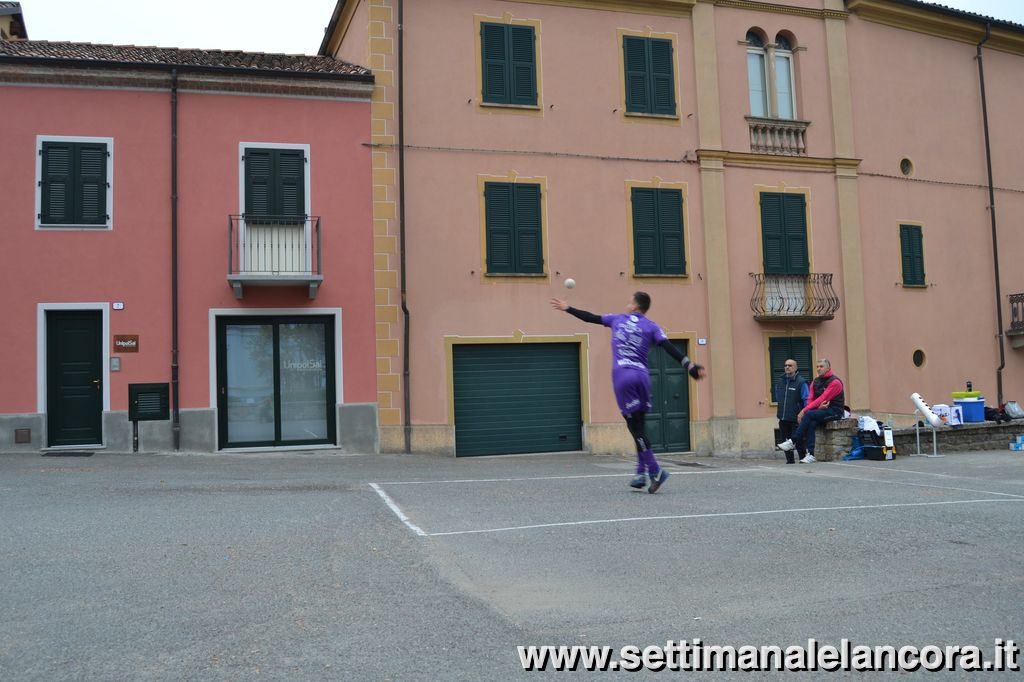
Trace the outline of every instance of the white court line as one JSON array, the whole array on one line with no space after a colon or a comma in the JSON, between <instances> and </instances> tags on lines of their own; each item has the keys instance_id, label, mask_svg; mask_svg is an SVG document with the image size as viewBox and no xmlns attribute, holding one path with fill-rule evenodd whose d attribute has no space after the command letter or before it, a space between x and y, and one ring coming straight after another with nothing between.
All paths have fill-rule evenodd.
<instances>
[{"instance_id":1,"label":"white court line","mask_svg":"<svg viewBox=\"0 0 1024 682\"><path fill-rule=\"evenodd\" d=\"M427 536L428 534L419 527L411 522L408 517L404 514L395 502L375 483L369 483L369 486L374 489L387 505L405 525L411 529L415 533L420 536Z\"/></svg>"},{"instance_id":2,"label":"white court line","mask_svg":"<svg viewBox=\"0 0 1024 682\"><path fill-rule=\"evenodd\" d=\"M599 478L621 478L627 474L621 472L613 474L604 474L513 478L472 479L434 480L408 481L392 481L380 482L379 485L404 485L427 484L476 483L507 482L551 480L561 480ZM705 471L682 471L669 467L664 467L670 471L673 476L682 475L695 475L729 473L748 473L772 468L764 466L757 466L752 468Z\"/></svg>"},{"instance_id":3,"label":"white court line","mask_svg":"<svg viewBox=\"0 0 1024 682\"><path fill-rule=\"evenodd\" d=\"M490 533L556 527L661 520L673 520L760 515L806 512L914 507L961 504L1023 502L1024 500L986 499L971 500L867 505L763 510L747 512L732 512L680 515L640 517L631 517L583 521L563 522L483 529L426 533L429 537Z\"/></svg>"},{"instance_id":4,"label":"white court line","mask_svg":"<svg viewBox=\"0 0 1024 682\"><path fill-rule=\"evenodd\" d=\"M815 474L819 476L841 480L854 480L893 485L901 485L911 487L919 487L964 492L968 492L1009 497L1024 500L1024 495L1006 493L994 491L963 488L958 487L933 485L900 481L896 481L850 476L830 476L827 474ZM787 470L782 470L781 473L788 475L793 475ZM872 469L872 471L877 471L881 469ZM843 466L856 466L854 465L840 465Z\"/></svg>"},{"instance_id":5,"label":"white court line","mask_svg":"<svg viewBox=\"0 0 1024 682\"><path fill-rule=\"evenodd\" d=\"M931 472L911 470L892 467L884 467L886 468L869 469L873 471L883 471L887 473L896 472L911 474L930 476L960 480L969 480L976 481L991 482L991 480L976 477L955 475L935 472ZM832 464L854 468L858 468L860 465L838 462L832 462Z\"/></svg>"}]
</instances>

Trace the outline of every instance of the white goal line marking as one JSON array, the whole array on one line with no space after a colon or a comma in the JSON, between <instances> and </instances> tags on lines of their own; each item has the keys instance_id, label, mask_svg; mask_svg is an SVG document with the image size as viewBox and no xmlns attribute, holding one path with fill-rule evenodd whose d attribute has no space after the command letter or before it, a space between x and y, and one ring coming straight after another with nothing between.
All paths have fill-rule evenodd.
<instances>
[{"instance_id":1,"label":"white goal line marking","mask_svg":"<svg viewBox=\"0 0 1024 682\"><path fill-rule=\"evenodd\" d=\"M853 480L884 484L889 485L897 485L963 492L970 492L1014 498L1018 500L1024 500L1024 495L985 490L972 489L966 488L900 481L886 480L878 478L871 478L841 475L843 476L832 476L823 473L815 475L822 477L830 478L840 480ZM879 471L882 469L872 469L872 471ZM843 466L855 466L853 465L840 465ZM787 471L782 472L788 475Z\"/></svg>"},{"instance_id":2,"label":"white goal line marking","mask_svg":"<svg viewBox=\"0 0 1024 682\"><path fill-rule=\"evenodd\" d=\"M420 536L427 536L428 534L419 527L411 522L394 501L375 483L369 483L370 487L382 498L385 503L400 520L416 534Z\"/></svg>"},{"instance_id":3,"label":"white goal line marking","mask_svg":"<svg viewBox=\"0 0 1024 682\"><path fill-rule=\"evenodd\" d=\"M557 527L662 520L675 520L762 515L790 513L874 509L984 503L1024 502L1024 500L985 499L972 500L866 505L763 510L744 512L731 512L641 517L630 517L584 521L562 522L496 528L426 533L429 537L491 533Z\"/></svg>"},{"instance_id":4,"label":"white goal line marking","mask_svg":"<svg viewBox=\"0 0 1024 682\"><path fill-rule=\"evenodd\" d=\"M406 485L429 484L480 483L530 481L583 479L598 478L621 478L628 475L624 472L610 474L575 475L565 476L552 476L509 478L433 480L407 481L387 481L369 485ZM699 475L729 473L750 473L763 471L772 467L760 466L751 468L701 471L683 471L666 466L673 476L682 475Z\"/></svg>"}]
</instances>

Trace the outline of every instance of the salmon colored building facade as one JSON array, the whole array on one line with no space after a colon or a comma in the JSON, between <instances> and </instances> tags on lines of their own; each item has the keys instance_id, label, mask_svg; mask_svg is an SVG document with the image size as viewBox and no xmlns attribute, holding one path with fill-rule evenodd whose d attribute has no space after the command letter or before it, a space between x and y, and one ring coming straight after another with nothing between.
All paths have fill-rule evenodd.
<instances>
[{"instance_id":1,"label":"salmon colored building facade","mask_svg":"<svg viewBox=\"0 0 1024 682\"><path fill-rule=\"evenodd\" d=\"M3 248L0 254L0 289L3 293L0 423L4 450L133 448L130 413L138 408L140 449L211 450L280 447L334 447L366 453L377 450L377 426L369 131L372 76L366 69L327 58L15 40L0 42L0 100L4 162L0 166Z\"/></svg>"},{"instance_id":2,"label":"salmon colored building facade","mask_svg":"<svg viewBox=\"0 0 1024 682\"><path fill-rule=\"evenodd\" d=\"M776 419L771 387L785 357L794 356L809 379L815 358L829 357L854 411L906 423L912 419L911 392L939 404L970 380L990 403L1024 397L1024 268L1015 267L1024 246L1024 173L1018 115L1024 101L1024 27L910 0L434 0L339 0L319 53L370 66L376 77L372 111L377 380L382 449L474 455L566 450L629 452L633 447L611 394L609 333L549 308L553 295L597 313L620 312L637 289L654 299L650 315L689 356L708 367L709 379L695 383L657 352L652 358L654 405L648 420L656 450L737 453L771 450Z\"/></svg>"}]
</instances>

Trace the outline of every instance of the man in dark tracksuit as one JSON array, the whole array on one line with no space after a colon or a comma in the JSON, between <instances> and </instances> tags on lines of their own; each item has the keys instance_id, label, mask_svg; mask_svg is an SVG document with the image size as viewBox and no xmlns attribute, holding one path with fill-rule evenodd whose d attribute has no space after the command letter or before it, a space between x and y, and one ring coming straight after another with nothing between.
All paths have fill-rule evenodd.
<instances>
[{"instance_id":1,"label":"man in dark tracksuit","mask_svg":"<svg viewBox=\"0 0 1024 682\"><path fill-rule=\"evenodd\" d=\"M777 404L777 417L779 421L779 429L782 441L790 440L798 425L798 414L803 408L807 400L809 391L807 382L797 372L798 366L795 360L787 359L784 363L784 374L777 383L774 390L774 398ZM789 450L785 452L787 464L795 464L794 452ZM805 447L800 446L798 452L801 459L805 454Z\"/></svg>"}]
</instances>

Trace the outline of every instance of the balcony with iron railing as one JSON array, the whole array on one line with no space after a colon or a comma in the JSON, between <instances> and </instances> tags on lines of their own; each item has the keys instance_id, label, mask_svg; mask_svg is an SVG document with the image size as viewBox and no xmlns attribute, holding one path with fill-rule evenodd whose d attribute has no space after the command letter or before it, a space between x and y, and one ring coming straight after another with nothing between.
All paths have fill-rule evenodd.
<instances>
[{"instance_id":1,"label":"balcony with iron railing","mask_svg":"<svg viewBox=\"0 0 1024 682\"><path fill-rule=\"evenodd\" d=\"M1010 294L1009 299L1011 318L1010 325L1006 333L1010 340L1013 348L1024 348L1024 293Z\"/></svg>"},{"instance_id":2,"label":"balcony with iron railing","mask_svg":"<svg viewBox=\"0 0 1024 682\"><path fill-rule=\"evenodd\" d=\"M750 303L756 321L820 321L833 319L840 304L839 299L832 287L832 273L795 274L779 274L749 273L754 280L754 290Z\"/></svg>"},{"instance_id":3,"label":"balcony with iron railing","mask_svg":"<svg viewBox=\"0 0 1024 682\"><path fill-rule=\"evenodd\" d=\"M747 116L749 131L751 151L755 153L794 156L807 156L806 131L810 123L802 120L768 118Z\"/></svg>"},{"instance_id":4,"label":"balcony with iron railing","mask_svg":"<svg viewBox=\"0 0 1024 682\"><path fill-rule=\"evenodd\" d=\"M308 287L310 299L315 299L323 279L321 263L321 220L319 216L262 216L228 215L228 281L238 299L243 298L245 286L277 287L286 286Z\"/></svg>"}]
</instances>

